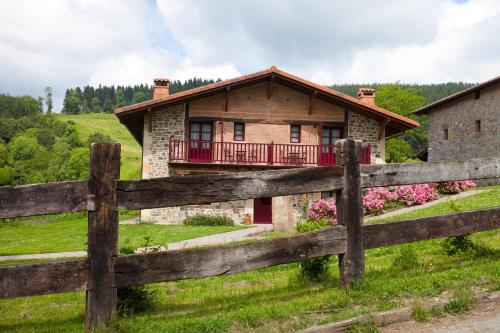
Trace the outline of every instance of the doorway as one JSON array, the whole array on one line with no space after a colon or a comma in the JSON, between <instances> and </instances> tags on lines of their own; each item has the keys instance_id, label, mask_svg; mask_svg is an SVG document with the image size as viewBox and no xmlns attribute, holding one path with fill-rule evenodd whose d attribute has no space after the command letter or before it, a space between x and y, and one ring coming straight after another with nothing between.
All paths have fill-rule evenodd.
<instances>
[{"instance_id":1,"label":"doorway","mask_svg":"<svg viewBox=\"0 0 500 333\"><path fill-rule=\"evenodd\" d=\"M270 197L266 197L264 198L258 198L254 199L254 224L272 224L272 198Z\"/></svg>"},{"instance_id":2,"label":"doorway","mask_svg":"<svg viewBox=\"0 0 500 333\"><path fill-rule=\"evenodd\" d=\"M318 164L326 166L335 165L336 163L335 146L335 142L339 139L343 138L343 128L327 127L323 127L321 130L321 136L320 141L321 139L320 150L321 148L320 157L320 163Z\"/></svg>"},{"instance_id":3,"label":"doorway","mask_svg":"<svg viewBox=\"0 0 500 333\"><path fill-rule=\"evenodd\" d=\"M208 162L212 162L212 123L191 122L189 130L189 152L188 157L190 161Z\"/></svg>"}]
</instances>

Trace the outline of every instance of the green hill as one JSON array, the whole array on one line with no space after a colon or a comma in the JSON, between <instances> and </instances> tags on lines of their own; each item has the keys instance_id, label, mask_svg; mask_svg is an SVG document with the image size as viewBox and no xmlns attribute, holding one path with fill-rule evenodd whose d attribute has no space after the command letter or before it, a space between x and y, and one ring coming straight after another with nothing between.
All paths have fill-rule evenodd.
<instances>
[{"instance_id":1,"label":"green hill","mask_svg":"<svg viewBox=\"0 0 500 333\"><path fill-rule=\"evenodd\" d=\"M73 122L82 140L86 140L91 133L98 132L104 133L110 135L113 140L121 144L121 179L139 179L141 167L141 147L132 136L125 126L119 122L115 115L102 113L88 113L90 114L68 115L57 115L57 118L62 121L68 121Z\"/></svg>"}]
</instances>

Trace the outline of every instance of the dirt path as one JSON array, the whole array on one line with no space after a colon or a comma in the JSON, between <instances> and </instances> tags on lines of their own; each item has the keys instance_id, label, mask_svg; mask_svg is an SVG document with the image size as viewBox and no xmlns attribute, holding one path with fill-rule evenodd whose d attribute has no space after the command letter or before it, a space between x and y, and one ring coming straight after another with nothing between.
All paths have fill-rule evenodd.
<instances>
[{"instance_id":1,"label":"dirt path","mask_svg":"<svg viewBox=\"0 0 500 333\"><path fill-rule=\"evenodd\" d=\"M453 316L449 315L441 318L433 318L429 323L421 323L413 321L395 324L393 324L380 328L380 333L469 333L500 333L500 309L498 301L489 303L479 304L475 305L472 311L465 315Z\"/></svg>"}]
</instances>

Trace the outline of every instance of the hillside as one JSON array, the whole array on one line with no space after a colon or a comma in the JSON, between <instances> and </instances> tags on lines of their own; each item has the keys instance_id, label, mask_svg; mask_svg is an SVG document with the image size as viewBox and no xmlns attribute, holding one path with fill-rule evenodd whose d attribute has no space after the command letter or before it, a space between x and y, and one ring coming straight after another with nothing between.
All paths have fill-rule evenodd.
<instances>
[{"instance_id":1,"label":"hillside","mask_svg":"<svg viewBox=\"0 0 500 333\"><path fill-rule=\"evenodd\" d=\"M69 121L73 123L76 128L81 139L85 141L92 132L101 132L110 135L113 140L121 144L122 163L121 168L121 179L139 179L141 167L141 148L140 146L125 127L118 120L113 114L97 113L88 113L90 114L70 115L57 115L57 118L62 121Z\"/></svg>"}]
</instances>

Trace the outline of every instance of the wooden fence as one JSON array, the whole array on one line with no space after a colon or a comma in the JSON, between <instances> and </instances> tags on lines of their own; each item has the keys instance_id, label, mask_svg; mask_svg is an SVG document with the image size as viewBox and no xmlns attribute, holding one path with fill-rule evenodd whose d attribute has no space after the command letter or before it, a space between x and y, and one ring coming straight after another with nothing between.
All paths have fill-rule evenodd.
<instances>
[{"instance_id":1,"label":"wooden fence","mask_svg":"<svg viewBox=\"0 0 500 333\"><path fill-rule=\"evenodd\" d=\"M88 211L88 258L3 266L0 269L0 298L8 298L87 290L86 323L89 330L107 325L115 310L117 295L117 287L235 273L327 255L339 255L341 283L346 286L364 276L364 250L366 249L500 228L500 207L389 223L363 225L361 188L457 180L496 178L500 177L500 158L478 159L461 162L377 165L359 166L360 141L348 139L339 141L337 148L343 166L303 168L218 175L172 177L143 180L119 180L120 160L120 144L93 144L91 148L90 180L52 183L0 188L0 218L69 212ZM118 227L118 210L164 207L316 192L337 191L337 212L339 225L305 234L238 245L226 245L152 253L117 256Z\"/></svg>"}]
</instances>

